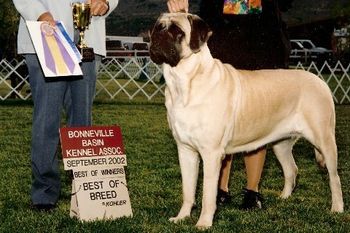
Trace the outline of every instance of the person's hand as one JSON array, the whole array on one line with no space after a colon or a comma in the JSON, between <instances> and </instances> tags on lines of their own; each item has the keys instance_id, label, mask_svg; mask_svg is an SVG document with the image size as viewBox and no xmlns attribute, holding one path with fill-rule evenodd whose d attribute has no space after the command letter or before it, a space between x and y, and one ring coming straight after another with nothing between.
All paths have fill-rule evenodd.
<instances>
[{"instance_id":1,"label":"person's hand","mask_svg":"<svg viewBox=\"0 0 350 233\"><path fill-rule=\"evenodd\" d=\"M53 17L50 12L46 12L42 14L41 14L37 20L37 21L41 21L48 22L50 26L55 27L56 25L56 23Z\"/></svg>"},{"instance_id":2,"label":"person's hand","mask_svg":"<svg viewBox=\"0 0 350 233\"><path fill-rule=\"evenodd\" d=\"M106 0L91 0L91 12L92 16L100 16L104 15L108 12L109 8L109 6Z\"/></svg>"},{"instance_id":3,"label":"person's hand","mask_svg":"<svg viewBox=\"0 0 350 233\"><path fill-rule=\"evenodd\" d=\"M169 12L173 13L180 12L188 12L189 7L188 0L168 0L167 3L168 8Z\"/></svg>"}]
</instances>

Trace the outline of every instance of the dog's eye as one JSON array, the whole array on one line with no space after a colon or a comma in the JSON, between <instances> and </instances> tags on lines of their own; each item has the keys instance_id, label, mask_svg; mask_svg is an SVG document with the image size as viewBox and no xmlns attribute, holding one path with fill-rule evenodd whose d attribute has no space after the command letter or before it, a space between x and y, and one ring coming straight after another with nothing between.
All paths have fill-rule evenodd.
<instances>
[{"instance_id":1,"label":"dog's eye","mask_svg":"<svg viewBox=\"0 0 350 233\"><path fill-rule=\"evenodd\" d=\"M185 35L181 33L177 35L176 38L177 41L181 41L184 36Z\"/></svg>"},{"instance_id":2,"label":"dog's eye","mask_svg":"<svg viewBox=\"0 0 350 233\"><path fill-rule=\"evenodd\" d=\"M184 36L185 35L183 31L177 26L173 24L173 25L170 26L168 30L168 31L173 37L174 39L175 37L176 41L180 42Z\"/></svg>"},{"instance_id":3,"label":"dog's eye","mask_svg":"<svg viewBox=\"0 0 350 233\"><path fill-rule=\"evenodd\" d=\"M156 25L154 30L157 31L162 31L166 29L166 25L165 25L161 23L160 23Z\"/></svg>"}]
</instances>

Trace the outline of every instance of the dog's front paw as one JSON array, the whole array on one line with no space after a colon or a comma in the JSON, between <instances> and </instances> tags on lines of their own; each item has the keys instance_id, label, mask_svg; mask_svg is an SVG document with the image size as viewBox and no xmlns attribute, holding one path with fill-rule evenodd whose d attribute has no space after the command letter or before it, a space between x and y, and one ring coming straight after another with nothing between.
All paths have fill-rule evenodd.
<instances>
[{"instance_id":1,"label":"dog's front paw","mask_svg":"<svg viewBox=\"0 0 350 233\"><path fill-rule=\"evenodd\" d=\"M185 218L190 217L189 215L185 216L181 216L177 215L179 216L169 218L169 221L172 222L177 223L184 220Z\"/></svg>"},{"instance_id":2,"label":"dog's front paw","mask_svg":"<svg viewBox=\"0 0 350 233\"><path fill-rule=\"evenodd\" d=\"M208 221L199 219L199 220L196 225L196 228L200 230L206 230L212 226L212 221Z\"/></svg>"},{"instance_id":3,"label":"dog's front paw","mask_svg":"<svg viewBox=\"0 0 350 233\"><path fill-rule=\"evenodd\" d=\"M279 197L282 199L286 199L290 197L291 195L291 191L289 191L283 190Z\"/></svg>"},{"instance_id":4,"label":"dog's front paw","mask_svg":"<svg viewBox=\"0 0 350 233\"><path fill-rule=\"evenodd\" d=\"M331 212L342 213L344 212L344 206L342 201L339 201L333 204L332 202Z\"/></svg>"},{"instance_id":5,"label":"dog's front paw","mask_svg":"<svg viewBox=\"0 0 350 233\"><path fill-rule=\"evenodd\" d=\"M211 227L213 222L213 215L211 214L201 214L201 215L197 223L196 222L196 227L200 230L205 230Z\"/></svg>"},{"instance_id":6,"label":"dog's front paw","mask_svg":"<svg viewBox=\"0 0 350 233\"><path fill-rule=\"evenodd\" d=\"M184 219L188 217L190 217L191 210L193 205L192 203L187 203L185 202L182 206L177 216L175 217L170 218L169 221L176 223L183 220Z\"/></svg>"}]
</instances>

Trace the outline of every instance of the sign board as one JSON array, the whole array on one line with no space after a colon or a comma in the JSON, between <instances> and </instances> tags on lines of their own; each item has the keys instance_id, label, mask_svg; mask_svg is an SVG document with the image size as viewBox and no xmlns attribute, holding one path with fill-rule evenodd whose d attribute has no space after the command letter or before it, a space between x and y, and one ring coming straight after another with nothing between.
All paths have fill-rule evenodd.
<instances>
[{"instance_id":1,"label":"sign board","mask_svg":"<svg viewBox=\"0 0 350 233\"><path fill-rule=\"evenodd\" d=\"M119 167L111 166L107 166L105 167L83 168L79 168L78 170L73 170L72 173L73 177L75 180L80 179L93 179L98 177L99 178L108 178L113 177L111 178L118 177L125 177L124 167L117 166Z\"/></svg>"},{"instance_id":2,"label":"sign board","mask_svg":"<svg viewBox=\"0 0 350 233\"><path fill-rule=\"evenodd\" d=\"M68 127L60 129L60 134L63 160L65 170L72 170L74 180L72 182L72 193L70 215L72 217L76 217L82 220L91 220L111 218L116 218L124 216L132 216L132 210L126 182L124 167L127 165L125 152L122 140L121 128L117 126L93 126L91 127Z\"/></svg>"},{"instance_id":3,"label":"sign board","mask_svg":"<svg viewBox=\"0 0 350 233\"><path fill-rule=\"evenodd\" d=\"M87 221L99 219L112 219L127 216L132 216L132 212L131 205L126 184L126 178L124 177L97 178L92 180L81 179L73 180L72 189L73 194L71 200L70 216L79 218Z\"/></svg>"},{"instance_id":4,"label":"sign board","mask_svg":"<svg viewBox=\"0 0 350 233\"><path fill-rule=\"evenodd\" d=\"M106 127L105 125L100 127L69 127L61 128L60 131L62 154L64 162L64 169L69 170L81 168L101 167L114 165L117 166L127 166L126 157L122 140L122 136L120 128L117 126Z\"/></svg>"}]
</instances>

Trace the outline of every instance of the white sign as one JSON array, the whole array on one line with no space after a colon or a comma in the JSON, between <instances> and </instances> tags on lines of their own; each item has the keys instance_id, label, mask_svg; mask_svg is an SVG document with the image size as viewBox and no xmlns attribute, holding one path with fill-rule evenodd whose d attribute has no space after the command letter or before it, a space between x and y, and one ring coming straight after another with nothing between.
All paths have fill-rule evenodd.
<instances>
[{"instance_id":1,"label":"white sign","mask_svg":"<svg viewBox=\"0 0 350 233\"><path fill-rule=\"evenodd\" d=\"M92 126L90 127L68 127L60 129L60 135L63 159L65 170L72 170L74 180L72 182L72 193L70 215L79 219L88 221L92 220L111 219L126 216L132 216L132 211L126 181L124 168L127 164L120 126Z\"/></svg>"},{"instance_id":2,"label":"white sign","mask_svg":"<svg viewBox=\"0 0 350 233\"><path fill-rule=\"evenodd\" d=\"M120 177L125 177L125 174L124 167L120 167L111 166L107 167L103 167L85 168L79 168L79 170L74 170L72 171L73 177L75 180L80 179L85 179L83 180L91 179L95 179L96 177L101 178L108 178L113 177L111 178Z\"/></svg>"},{"instance_id":3,"label":"white sign","mask_svg":"<svg viewBox=\"0 0 350 233\"><path fill-rule=\"evenodd\" d=\"M86 179L81 179L73 180L72 187L72 194L70 216L72 217L76 217L81 220L89 221L93 220L112 219L127 216L132 217L132 210L125 177L96 178L92 180Z\"/></svg>"}]
</instances>

